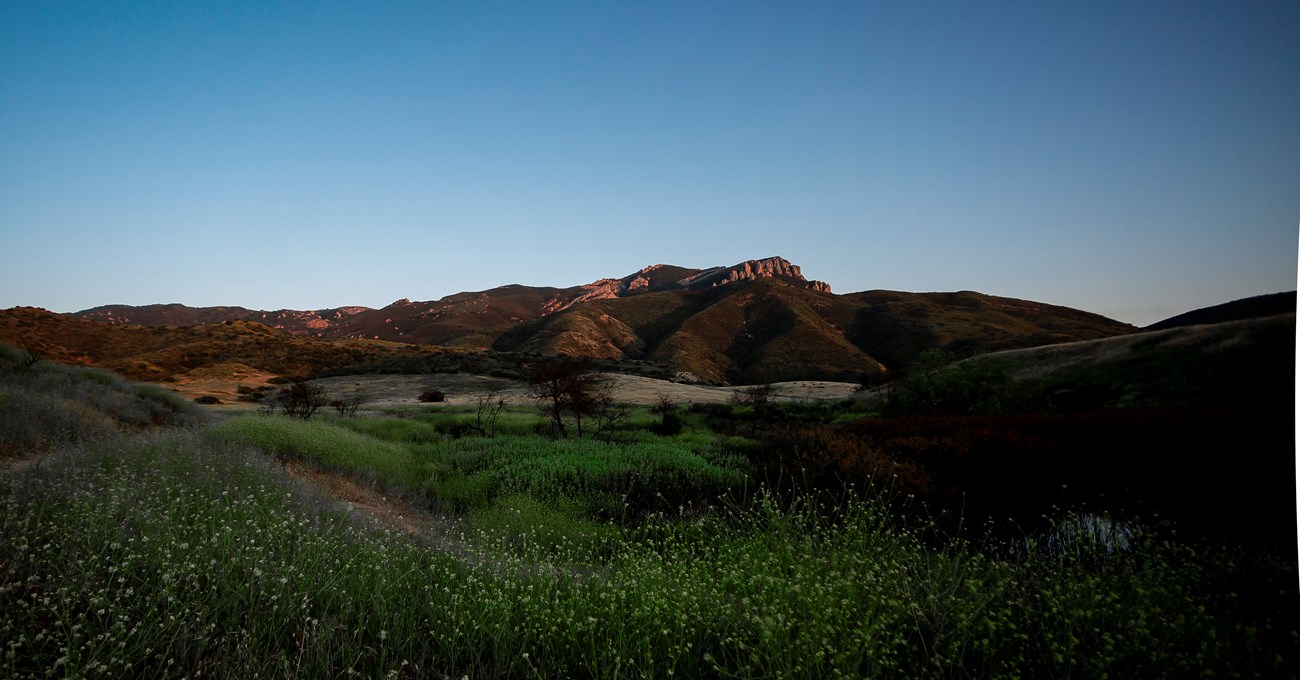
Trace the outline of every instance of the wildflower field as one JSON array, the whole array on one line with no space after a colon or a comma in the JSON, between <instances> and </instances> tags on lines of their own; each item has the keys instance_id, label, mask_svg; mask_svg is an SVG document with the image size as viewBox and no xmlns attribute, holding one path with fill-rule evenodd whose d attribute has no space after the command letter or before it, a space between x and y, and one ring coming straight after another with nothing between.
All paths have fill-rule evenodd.
<instances>
[{"instance_id":1,"label":"wildflower field","mask_svg":"<svg viewBox=\"0 0 1300 680\"><path fill-rule=\"evenodd\" d=\"M152 399L170 416L125 422L63 436L61 416L49 416L48 431L5 432L10 453L25 455L0 473L0 677L490 677L711 678L938 677L1286 677L1295 675L1294 630L1277 630L1234 609L1233 579L1242 569L1229 551L1174 541L1165 533L1132 526L1117 544L1080 520L1049 536L979 544L938 533L924 517L903 520L889 493L786 494L754 485L743 452L701 441L698 431L668 438L637 430L618 442L554 440L523 434L454 438L422 431L418 421L380 417L320 423L257 415L209 422L185 405L115 382L125 404ZM358 521L337 499L285 471L288 458L361 481L429 512L448 539L439 545ZM68 417L89 408L70 395L95 378L55 366L6 370L0 399L6 406L45 394L46 407ZM62 381L77 388L67 394L49 386Z\"/></svg>"}]
</instances>

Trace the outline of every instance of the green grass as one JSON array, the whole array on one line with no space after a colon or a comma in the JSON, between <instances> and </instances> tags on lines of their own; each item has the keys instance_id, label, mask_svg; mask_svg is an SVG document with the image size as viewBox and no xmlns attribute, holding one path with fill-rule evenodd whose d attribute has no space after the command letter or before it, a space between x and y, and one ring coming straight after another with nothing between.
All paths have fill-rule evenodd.
<instances>
[{"instance_id":1,"label":"green grass","mask_svg":"<svg viewBox=\"0 0 1300 680\"><path fill-rule=\"evenodd\" d=\"M285 477L267 458L230 439L180 433L111 441L66 450L38 469L8 474L0 482L0 641L0 677L44 676L48 669L70 677L203 674L209 677L295 676L654 677L1184 677L1208 672L1285 675L1288 661L1263 648L1257 634L1217 614L1215 601L1197 593L1206 556L1134 537L1131 552L1112 554L1100 563L1031 548L994 558L959 542L937 550L894 522L877 502L848 500L836 507L782 506L766 498L731 515L679 520L657 515L633 531L592 523L571 507L515 495L470 516L465 552L430 551L401 536L365 530Z\"/></svg>"},{"instance_id":2,"label":"green grass","mask_svg":"<svg viewBox=\"0 0 1300 680\"><path fill-rule=\"evenodd\" d=\"M243 415L221 422L208 430L205 436L215 441L233 441L253 446L278 458L306 460L327 469L358 474L364 478L402 489L420 491L440 469L435 460L418 458L411 448L379 439L323 421L309 421L279 416Z\"/></svg>"},{"instance_id":3,"label":"green grass","mask_svg":"<svg viewBox=\"0 0 1300 680\"><path fill-rule=\"evenodd\" d=\"M689 438L661 437L642 432L619 444L586 439L554 440L534 435L506 435L490 438L474 436L457 438L441 434L432 418L352 418L310 422L250 415L231 419L211 429L211 437L232 437L279 457L302 458L328 469L351 473L424 497L436 506L458 512L489 506L499 494L526 494L549 502L562 497L577 499L605 518L674 507L690 500L711 498L746 485L747 461L716 448L702 447Z\"/></svg>"},{"instance_id":4,"label":"green grass","mask_svg":"<svg viewBox=\"0 0 1300 680\"><path fill-rule=\"evenodd\" d=\"M641 435L625 445L516 436L415 439L419 427L370 423L354 429L331 423L246 415L205 427L133 433L119 429L53 443L38 465L0 471L0 677L427 677L972 678L1294 676L1297 632L1242 615L1233 588L1265 567L1220 550L1189 546L1127 526L1120 543L1099 539L1097 522L1079 520L1043 537L981 547L940 536L920 520L901 522L889 500L870 493L779 500L761 491L743 502L716 496L745 478L723 444L700 449L686 439ZM447 508L458 484L462 529L432 541L366 528L333 500L289 476L274 459L302 459L405 489L427 489ZM610 496L642 502L652 512L624 525L599 519ZM64 408L92 408L55 380L23 394L67 401ZM66 379L118 390L117 382L97 376Z\"/></svg>"}]
</instances>

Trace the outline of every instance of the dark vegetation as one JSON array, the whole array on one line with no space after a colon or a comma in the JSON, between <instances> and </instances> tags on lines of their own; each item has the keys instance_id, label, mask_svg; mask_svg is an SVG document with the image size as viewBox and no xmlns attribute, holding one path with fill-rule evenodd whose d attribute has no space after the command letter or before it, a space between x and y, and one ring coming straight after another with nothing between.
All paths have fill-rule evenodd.
<instances>
[{"instance_id":1,"label":"dark vegetation","mask_svg":"<svg viewBox=\"0 0 1300 680\"><path fill-rule=\"evenodd\" d=\"M596 438L607 437L612 429L627 417L627 407L614 401L612 390L612 383L606 375L596 371L589 361L560 357L536 363L529 377L532 394L544 419L550 435L556 437L567 437L571 430L576 437L583 438L585 422L587 435Z\"/></svg>"},{"instance_id":2,"label":"dark vegetation","mask_svg":"<svg viewBox=\"0 0 1300 680\"><path fill-rule=\"evenodd\" d=\"M41 361L35 353L0 344L0 458L56 448L105 436L140 431L158 426L194 424L205 420L205 413L170 390L154 385L131 383L114 374L99 369L64 366L51 361Z\"/></svg>"},{"instance_id":3,"label":"dark vegetation","mask_svg":"<svg viewBox=\"0 0 1300 680\"><path fill-rule=\"evenodd\" d=\"M329 406L337 411L340 417L356 417L359 408L369 401L369 396L359 391L355 391L342 397L331 400Z\"/></svg>"},{"instance_id":4,"label":"dark vegetation","mask_svg":"<svg viewBox=\"0 0 1300 680\"><path fill-rule=\"evenodd\" d=\"M1210 307L1195 310L1166 319L1146 327L1145 330L1159 330L1183 326L1203 324L1213 324L1287 314L1295 314L1297 310L1297 291L1290 291L1246 298Z\"/></svg>"},{"instance_id":5,"label":"dark vegetation","mask_svg":"<svg viewBox=\"0 0 1300 680\"><path fill-rule=\"evenodd\" d=\"M760 385L743 391L734 403L680 405L665 397L651 407L617 409L589 363L532 359L528 365L538 409L509 408L497 393L462 406L433 403L393 416L324 411L313 420L245 414L191 433L147 434L156 424L198 424L194 405L100 371L68 368L6 350L0 362L0 429L11 454L43 449L60 464L0 476L0 639L13 640L0 672L14 678L63 667L68 675L138 675L142 667L212 675L556 677L672 674L676 677L1292 677L1300 650L1294 510L1293 400L1277 378L1294 358L1285 325L1260 324L1217 335L1139 336L1091 353L1107 362L1076 361L1065 349L954 362L953 352L918 353L905 375L850 402L787 403ZM314 493L297 488L271 460L344 476L437 517L443 532L405 537L365 531ZM51 413L26 429L6 414L21 401Z\"/></svg>"},{"instance_id":6,"label":"dark vegetation","mask_svg":"<svg viewBox=\"0 0 1300 680\"><path fill-rule=\"evenodd\" d=\"M316 385L299 381L280 389L274 401L267 405L273 407L278 406L281 412L290 417L308 420L318 411L331 403L331 399L322 388Z\"/></svg>"}]
</instances>

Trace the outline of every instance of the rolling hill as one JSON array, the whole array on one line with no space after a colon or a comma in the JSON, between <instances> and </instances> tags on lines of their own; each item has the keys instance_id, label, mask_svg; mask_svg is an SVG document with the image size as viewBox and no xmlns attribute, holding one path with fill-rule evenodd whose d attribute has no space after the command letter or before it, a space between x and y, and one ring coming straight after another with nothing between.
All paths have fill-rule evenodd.
<instances>
[{"instance_id":1,"label":"rolling hill","mask_svg":"<svg viewBox=\"0 0 1300 680\"><path fill-rule=\"evenodd\" d=\"M1294 314L1297 310L1297 291L1291 291L1252 297L1190 311L1147 326L1144 330L1160 330L1184 326L1210 324L1287 314Z\"/></svg>"},{"instance_id":2,"label":"rolling hill","mask_svg":"<svg viewBox=\"0 0 1300 680\"><path fill-rule=\"evenodd\" d=\"M239 307L188 308L182 305L104 306L33 325L23 319L35 312L6 312L7 341L80 362L110 363L132 377L155 379L183 367L247 356L272 332L276 347L286 347L274 372L283 375L339 368L345 356L374 365L373 349L362 341L512 353L585 356L615 362L649 362L677 375L677 380L713 384L740 384L804 379L872 382L907 366L923 350L937 346L959 356L1132 333L1134 327L1094 314L1063 307L972 292L913 293L878 290L835 295L825 283L806 279L799 267L778 256L721 267L699 269L655 264L632 274L565 288L510 285L422 302L402 299L382 308L344 307L323 310L266 312ZM277 364L263 357L260 366ZM109 336L114 325L122 334Z\"/></svg>"},{"instance_id":3,"label":"rolling hill","mask_svg":"<svg viewBox=\"0 0 1300 680\"><path fill-rule=\"evenodd\" d=\"M158 327L108 324L71 317L27 306L0 311L0 341L35 353L43 358L70 365L91 365L109 369L131 379L156 382L172 382L195 370L209 373L218 366L232 372L249 370L273 376L301 378L366 362L427 360L434 356L447 363L465 359L476 353L463 350L377 341L328 341L297 335L256 322L239 320L180 327Z\"/></svg>"}]
</instances>

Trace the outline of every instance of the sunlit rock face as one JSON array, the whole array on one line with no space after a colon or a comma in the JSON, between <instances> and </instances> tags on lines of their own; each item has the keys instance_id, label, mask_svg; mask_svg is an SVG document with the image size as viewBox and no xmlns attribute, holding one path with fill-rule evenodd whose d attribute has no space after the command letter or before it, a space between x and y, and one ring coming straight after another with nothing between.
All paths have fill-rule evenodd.
<instances>
[{"instance_id":1,"label":"sunlit rock face","mask_svg":"<svg viewBox=\"0 0 1300 680\"><path fill-rule=\"evenodd\" d=\"M751 260L727 267L717 267L704 270L688 270L691 274L675 281L662 281L662 276L654 275L666 265L655 264L620 279L606 278L561 292L544 304L542 310L543 315L561 312L578 304L595 300L618 298L651 291L684 289L695 290L733 283L773 277L781 277L801 282L810 289L830 293L829 285L820 281L809 281L804 278L799 267L780 257L772 257L758 260Z\"/></svg>"},{"instance_id":2,"label":"sunlit rock face","mask_svg":"<svg viewBox=\"0 0 1300 680\"><path fill-rule=\"evenodd\" d=\"M694 289L773 277L782 277L802 282L810 289L830 293L830 285L820 281L809 281L804 278L799 267L780 257L771 257L759 260L751 260L729 267L721 267L705 270L679 282L680 287Z\"/></svg>"}]
</instances>

